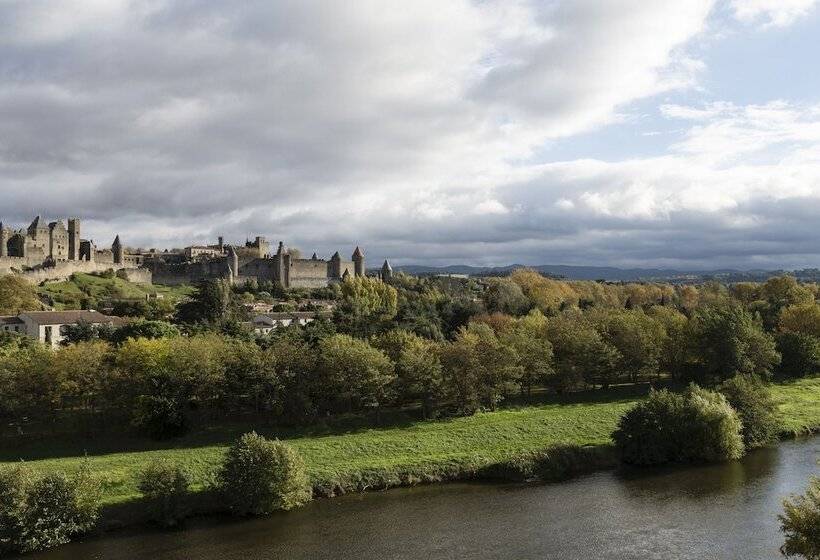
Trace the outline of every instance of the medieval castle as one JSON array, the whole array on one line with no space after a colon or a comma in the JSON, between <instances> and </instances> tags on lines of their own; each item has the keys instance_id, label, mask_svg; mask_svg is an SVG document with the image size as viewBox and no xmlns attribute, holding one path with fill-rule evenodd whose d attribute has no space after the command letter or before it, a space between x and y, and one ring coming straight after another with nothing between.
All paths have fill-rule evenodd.
<instances>
[{"instance_id":1,"label":"medieval castle","mask_svg":"<svg viewBox=\"0 0 820 560\"><path fill-rule=\"evenodd\" d=\"M216 245L190 246L181 250L167 251L126 249L117 235L110 248L98 249L92 240L81 239L80 220L75 218L67 219L67 226L60 220L46 224L37 216L27 229L11 230L0 223L0 274L16 273L33 282L67 279L73 272L97 272L112 269L125 271L131 280L173 285L194 282L211 278L224 278L236 283L252 280L277 282L286 288L294 287L317 288L341 281L350 276L365 276L365 261L363 252L357 246L349 260L343 260L337 251L329 260L319 259L315 253L308 260L290 251L280 242L275 253L271 254L270 245L264 237L258 237L242 246L227 245L221 236ZM378 276L387 281L393 275L389 264L386 260Z\"/></svg>"}]
</instances>

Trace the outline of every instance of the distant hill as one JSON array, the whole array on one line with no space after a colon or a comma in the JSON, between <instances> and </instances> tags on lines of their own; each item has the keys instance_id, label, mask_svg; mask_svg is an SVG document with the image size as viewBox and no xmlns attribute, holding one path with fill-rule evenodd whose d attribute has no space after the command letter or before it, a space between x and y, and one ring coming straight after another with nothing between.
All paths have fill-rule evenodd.
<instances>
[{"instance_id":1,"label":"distant hill","mask_svg":"<svg viewBox=\"0 0 820 560\"><path fill-rule=\"evenodd\" d=\"M770 277L785 274L784 270L753 270L745 271L733 269L727 269L703 271L687 271L672 269L650 268L635 268L625 269L613 267L558 265L545 265L527 266L515 264L501 267L478 267L466 265L452 265L441 267L418 265L398 266L394 269L413 275L424 275L453 274L475 276L505 276L519 268L528 268L536 270L546 275L574 280L641 281L693 282L715 279L727 282L752 281L764 281ZM816 269L805 269L791 272L800 280L813 281L820 279L820 272Z\"/></svg>"}]
</instances>

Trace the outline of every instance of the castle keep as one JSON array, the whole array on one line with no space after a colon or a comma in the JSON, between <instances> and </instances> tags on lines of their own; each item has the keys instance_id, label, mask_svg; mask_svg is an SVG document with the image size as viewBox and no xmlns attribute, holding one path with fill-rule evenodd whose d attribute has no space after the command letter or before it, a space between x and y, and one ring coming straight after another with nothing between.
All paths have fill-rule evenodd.
<instances>
[{"instance_id":1,"label":"castle keep","mask_svg":"<svg viewBox=\"0 0 820 560\"><path fill-rule=\"evenodd\" d=\"M98 249L93 240L81 239L81 221L76 218L67 219L67 225L61 220L45 223L38 215L26 229L12 230L0 221L0 274L17 273L34 282L52 279L63 279L75 272L94 272L112 269L122 269L131 270L135 277L143 280L151 275L146 271L142 273L136 271L143 265L143 255L127 252L117 235L110 248Z\"/></svg>"}]
</instances>

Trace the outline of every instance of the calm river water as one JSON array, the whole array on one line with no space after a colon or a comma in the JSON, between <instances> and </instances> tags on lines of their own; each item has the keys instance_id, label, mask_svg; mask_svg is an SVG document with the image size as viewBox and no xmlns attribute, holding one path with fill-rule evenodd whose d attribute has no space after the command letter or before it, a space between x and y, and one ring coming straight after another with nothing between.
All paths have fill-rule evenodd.
<instances>
[{"instance_id":1,"label":"calm river water","mask_svg":"<svg viewBox=\"0 0 820 560\"><path fill-rule=\"evenodd\" d=\"M190 560L323 559L609 559L615 560L638 559L741 559L745 560L779 558L778 548L782 541L776 518L783 496L803 490L810 475L820 473L816 462L820 456L820 437L789 442L751 454L740 463L629 474L605 472L559 484L535 485L448 484L319 500L300 510L266 519L238 522L197 521L182 531L166 533L119 533L31 557L41 560L108 559Z\"/></svg>"}]
</instances>

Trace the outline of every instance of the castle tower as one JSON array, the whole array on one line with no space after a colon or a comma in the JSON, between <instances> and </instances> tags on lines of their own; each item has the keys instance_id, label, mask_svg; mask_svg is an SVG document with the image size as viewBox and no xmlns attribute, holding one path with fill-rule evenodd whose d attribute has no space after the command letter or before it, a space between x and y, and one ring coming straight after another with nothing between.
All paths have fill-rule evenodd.
<instances>
[{"instance_id":1,"label":"castle tower","mask_svg":"<svg viewBox=\"0 0 820 560\"><path fill-rule=\"evenodd\" d=\"M330 272L329 276L337 279L341 277L341 258L338 252L335 252L330 260Z\"/></svg>"},{"instance_id":2,"label":"castle tower","mask_svg":"<svg viewBox=\"0 0 820 560\"><path fill-rule=\"evenodd\" d=\"M258 250L258 258L264 258L268 257L270 250L270 245L265 237L257 236L253 244Z\"/></svg>"},{"instance_id":3,"label":"castle tower","mask_svg":"<svg viewBox=\"0 0 820 560\"><path fill-rule=\"evenodd\" d=\"M117 235L112 245L112 249L113 257L114 264L123 264L124 260L124 254L123 247L121 243L119 235Z\"/></svg>"},{"instance_id":4,"label":"castle tower","mask_svg":"<svg viewBox=\"0 0 820 560\"><path fill-rule=\"evenodd\" d=\"M391 266L386 258L382 267L381 266L381 271L380 275L383 282L388 282L392 279L393 275L393 271Z\"/></svg>"},{"instance_id":5,"label":"castle tower","mask_svg":"<svg viewBox=\"0 0 820 560\"><path fill-rule=\"evenodd\" d=\"M233 246L228 246L228 260L231 273L231 278L230 276L231 283L237 282L239 275L239 258L237 253Z\"/></svg>"},{"instance_id":6,"label":"castle tower","mask_svg":"<svg viewBox=\"0 0 820 560\"><path fill-rule=\"evenodd\" d=\"M224 254L225 251L224 240L223 236L219 236L218 239L218 249L220 253L220 254Z\"/></svg>"},{"instance_id":7,"label":"castle tower","mask_svg":"<svg viewBox=\"0 0 820 560\"><path fill-rule=\"evenodd\" d=\"M7 245L8 241L8 233L4 226L2 222L0 222L0 257L8 257L8 249Z\"/></svg>"},{"instance_id":8,"label":"castle tower","mask_svg":"<svg viewBox=\"0 0 820 560\"><path fill-rule=\"evenodd\" d=\"M276 279L282 287L286 287L285 268L285 249L284 245L281 240L278 245L276 256Z\"/></svg>"},{"instance_id":9,"label":"castle tower","mask_svg":"<svg viewBox=\"0 0 820 560\"><path fill-rule=\"evenodd\" d=\"M354 265L354 272L356 277L361 277L365 276L365 261L363 253L357 245L352 256L352 258Z\"/></svg>"},{"instance_id":10,"label":"castle tower","mask_svg":"<svg viewBox=\"0 0 820 560\"><path fill-rule=\"evenodd\" d=\"M37 237L38 231L40 228L40 217L41 216L37 215L29 226L27 231L29 236L35 238Z\"/></svg>"},{"instance_id":11,"label":"castle tower","mask_svg":"<svg viewBox=\"0 0 820 560\"><path fill-rule=\"evenodd\" d=\"M49 224L49 247L48 256L55 261L63 261L68 259L68 234L65 225L60 219Z\"/></svg>"},{"instance_id":12,"label":"castle tower","mask_svg":"<svg viewBox=\"0 0 820 560\"><path fill-rule=\"evenodd\" d=\"M81 240L80 221L78 218L69 218L68 223L68 260L80 260L80 244Z\"/></svg>"},{"instance_id":13,"label":"castle tower","mask_svg":"<svg viewBox=\"0 0 820 560\"><path fill-rule=\"evenodd\" d=\"M81 240L80 245L80 259L89 262L93 262L95 259L96 248L94 244L93 240Z\"/></svg>"}]
</instances>

